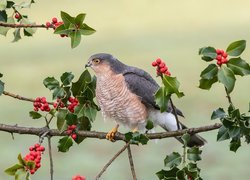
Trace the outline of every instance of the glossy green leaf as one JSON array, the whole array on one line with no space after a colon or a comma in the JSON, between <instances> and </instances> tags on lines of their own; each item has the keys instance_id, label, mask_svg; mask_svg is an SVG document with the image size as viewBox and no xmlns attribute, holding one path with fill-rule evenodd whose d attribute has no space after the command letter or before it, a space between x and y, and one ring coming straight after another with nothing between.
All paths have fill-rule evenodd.
<instances>
[{"instance_id":1,"label":"glossy green leaf","mask_svg":"<svg viewBox=\"0 0 250 180\"><path fill-rule=\"evenodd\" d=\"M226 140L230 138L228 131L228 128L226 128L223 126L222 125L219 129L217 136L217 141L222 141Z\"/></svg>"},{"instance_id":2,"label":"glossy green leaf","mask_svg":"<svg viewBox=\"0 0 250 180\"><path fill-rule=\"evenodd\" d=\"M76 47L80 44L81 40L81 35L80 31L74 31L69 33L69 37L71 38L71 48L75 48Z\"/></svg>"},{"instance_id":3,"label":"glossy green leaf","mask_svg":"<svg viewBox=\"0 0 250 180\"><path fill-rule=\"evenodd\" d=\"M72 83L72 87L71 89L74 97L81 95L81 93L84 89L87 83L91 82L91 76L88 70L85 70L80 76L78 80L77 81Z\"/></svg>"},{"instance_id":4,"label":"glossy green leaf","mask_svg":"<svg viewBox=\"0 0 250 180\"><path fill-rule=\"evenodd\" d=\"M181 164L182 159L181 155L177 152L172 152L169 156L168 154L164 160L164 165L172 169L172 168L176 167Z\"/></svg>"},{"instance_id":5,"label":"glossy green leaf","mask_svg":"<svg viewBox=\"0 0 250 180\"><path fill-rule=\"evenodd\" d=\"M4 84L0 79L0 95L2 95L4 91Z\"/></svg>"},{"instance_id":6,"label":"glossy green leaf","mask_svg":"<svg viewBox=\"0 0 250 180\"><path fill-rule=\"evenodd\" d=\"M66 109L59 109L57 115L57 129L61 132L63 132L67 127L66 116L68 112Z\"/></svg>"},{"instance_id":7,"label":"glossy green leaf","mask_svg":"<svg viewBox=\"0 0 250 180\"><path fill-rule=\"evenodd\" d=\"M240 137L241 128L236 126L233 126L228 129L228 133L230 137L231 138Z\"/></svg>"},{"instance_id":8,"label":"glossy green leaf","mask_svg":"<svg viewBox=\"0 0 250 180\"><path fill-rule=\"evenodd\" d=\"M187 146L187 145L191 138L190 139L190 134L186 133L183 135L182 135L181 139L182 139L185 146Z\"/></svg>"},{"instance_id":9,"label":"glossy green leaf","mask_svg":"<svg viewBox=\"0 0 250 180\"><path fill-rule=\"evenodd\" d=\"M70 125L77 124L77 115L76 115L72 113L68 113L66 116L66 120L68 125Z\"/></svg>"},{"instance_id":10,"label":"glossy green leaf","mask_svg":"<svg viewBox=\"0 0 250 180\"><path fill-rule=\"evenodd\" d=\"M68 13L61 11L61 17L63 21L66 28L67 29L70 25L71 24L75 24L75 18L69 15Z\"/></svg>"},{"instance_id":11,"label":"glossy green leaf","mask_svg":"<svg viewBox=\"0 0 250 180\"><path fill-rule=\"evenodd\" d=\"M15 3L16 2L11 1L7 1L7 7L5 8L12 8Z\"/></svg>"},{"instance_id":12,"label":"glossy green leaf","mask_svg":"<svg viewBox=\"0 0 250 180\"><path fill-rule=\"evenodd\" d=\"M180 84L176 77L166 76L164 74L163 79L163 83L166 89L166 91L167 95L176 94L179 98L184 96L184 93L179 91L179 88Z\"/></svg>"},{"instance_id":13,"label":"glossy green leaf","mask_svg":"<svg viewBox=\"0 0 250 180\"><path fill-rule=\"evenodd\" d=\"M241 139L239 138L233 138L230 143L230 151L236 152L241 145Z\"/></svg>"},{"instance_id":14,"label":"glossy green leaf","mask_svg":"<svg viewBox=\"0 0 250 180\"><path fill-rule=\"evenodd\" d=\"M214 110L211 116L211 120L213 120L219 118L224 118L225 114L226 116L224 109L223 108L219 108L215 110Z\"/></svg>"},{"instance_id":15,"label":"glossy green leaf","mask_svg":"<svg viewBox=\"0 0 250 180\"><path fill-rule=\"evenodd\" d=\"M63 98L65 95L65 93L64 88L60 87L56 87L58 88L55 88L52 95L53 99L59 98Z\"/></svg>"},{"instance_id":16,"label":"glossy green leaf","mask_svg":"<svg viewBox=\"0 0 250 180\"><path fill-rule=\"evenodd\" d=\"M0 27L0 34L6 36L8 31L12 28L10 27ZM15 22L13 17L9 17L7 20L7 23L12 24L16 23Z\"/></svg>"},{"instance_id":17,"label":"glossy green leaf","mask_svg":"<svg viewBox=\"0 0 250 180\"><path fill-rule=\"evenodd\" d=\"M82 104L80 104L76 106L74 110L76 111L73 113L77 115L77 118L80 118L84 116L85 114L85 112L86 106Z\"/></svg>"},{"instance_id":18,"label":"glossy green leaf","mask_svg":"<svg viewBox=\"0 0 250 180\"><path fill-rule=\"evenodd\" d=\"M29 35L27 36L31 36L36 32L37 28L24 28L24 29ZM21 21L22 24L31 24L35 25L36 24L31 22L26 18L22 18Z\"/></svg>"},{"instance_id":19,"label":"glossy green leaf","mask_svg":"<svg viewBox=\"0 0 250 180\"><path fill-rule=\"evenodd\" d=\"M166 88L164 87L160 87L154 96L155 96L155 100L156 104L160 107L160 111L163 112L167 110L169 100L170 98L170 94L168 97L166 94Z\"/></svg>"},{"instance_id":20,"label":"glossy green leaf","mask_svg":"<svg viewBox=\"0 0 250 180\"><path fill-rule=\"evenodd\" d=\"M62 138L59 140L59 143L57 147L58 147L58 151L62 152L66 152L70 150L68 149L73 145L73 141L72 141L71 137L66 136Z\"/></svg>"},{"instance_id":21,"label":"glossy green leaf","mask_svg":"<svg viewBox=\"0 0 250 180\"><path fill-rule=\"evenodd\" d=\"M18 158L17 158L19 162L19 164L23 165L24 167L26 164L26 163L23 159L20 153L18 154Z\"/></svg>"},{"instance_id":22,"label":"glossy green leaf","mask_svg":"<svg viewBox=\"0 0 250 180\"><path fill-rule=\"evenodd\" d=\"M245 50L246 46L246 41L244 40L238 40L240 41L236 41L232 43L227 47L226 51L228 55L233 56L237 56L241 55L241 53Z\"/></svg>"},{"instance_id":23,"label":"glossy green leaf","mask_svg":"<svg viewBox=\"0 0 250 180\"><path fill-rule=\"evenodd\" d=\"M238 75L242 76L250 74L250 67L248 63L239 57L237 58L231 58L227 64L228 67L233 71L235 75Z\"/></svg>"},{"instance_id":24,"label":"glossy green leaf","mask_svg":"<svg viewBox=\"0 0 250 180\"><path fill-rule=\"evenodd\" d=\"M29 173L23 168L22 169L18 169L15 174L15 180L25 180L23 179L30 180L28 179L27 178Z\"/></svg>"},{"instance_id":25,"label":"glossy green leaf","mask_svg":"<svg viewBox=\"0 0 250 180\"><path fill-rule=\"evenodd\" d=\"M7 5L7 0L0 0L0 11L2 11L6 9Z\"/></svg>"},{"instance_id":26,"label":"glossy green leaf","mask_svg":"<svg viewBox=\"0 0 250 180\"><path fill-rule=\"evenodd\" d=\"M148 120L146 125L146 129L149 130L153 129L154 127L154 125L152 121L150 120Z\"/></svg>"},{"instance_id":27,"label":"glossy green leaf","mask_svg":"<svg viewBox=\"0 0 250 180\"><path fill-rule=\"evenodd\" d=\"M86 106L85 110L84 111L84 116L85 116L90 120L93 122L94 121L96 117L97 111L96 109L89 106Z\"/></svg>"},{"instance_id":28,"label":"glossy green leaf","mask_svg":"<svg viewBox=\"0 0 250 180\"><path fill-rule=\"evenodd\" d=\"M216 53L216 49L212 47L202 47L204 48L200 48L199 51L199 55L202 55L202 59L206 61L211 61L216 58L217 54Z\"/></svg>"},{"instance_id":29,"label":"glossy green leaf","mask_svg":"<svg viewBox=\"0 0 250 180\"><path fill-rule=\"evenodd\" d=\"M195 162L201 160L201 152L203 152L199 149L200 148L195 146L190 148L187 150L187 157L190 161L194 161Z\"/></svg>"},{"instance_id":30,"label":"glossy green leaf","mask_svg":"<svg viewBox=\"0 0 250 180\"><path fill-rule=\"evenodd\" d=\"M209 90L212 86L212 85L218 81L218 79L219 78L215 77L212 79L200 79L199 82L199 88L206 90Z\"/></svg>"},{"instance_id":31,"label":"glossy green leaf","mask_svg":"<svg viewBox=\"0 0 250 180\"><path fill-rule=\"evenodd\" d=\"M230 93L231 93L234 88L235 82L236 81L233 71L226 66L224 65L222 65L218 72L218 78L219 82L221 82L226 88L229 94Z\"/></svg>"},{"instance_id":32,"label":"glossy green leaf","mask_svg":"<svg viewBox=\"0 0 250 180\"><path fill-rule=\"evenodd\" d=\"M71 72L67 72L63 73L60 79L61 79L62 84L66 86L69 85L70 85L71 81L73 80L74 76Z\"/></svg>"},{"instance_id":33,"label":"glossy green leaf","mask_svg":"<svg viewBox=\"0 0 250 180\"><path fill-rule=\"evenodd\" d=\"M37 164L33 161L28 161L26 165L29 169L34 169L36 165Z\"/></svg>"},{"instance_id":34,"label":"glossy green leaf","mask_svg":"<svg viewBox=\"0 0 250 180\"><path fill-rule=\"evenodd\" d=\"M30 110L29 115L32 119L38 119L42 117L43 116L39 113L35 111L31 111Z\"/></svg>"},{"instance_id":35,"label":"glossy green leaf","mask_svg":"<svg viewBox=\"0 0 250 180\"><path fill-rule=\"evenodd\" d=\"M178 173L179 169L176 167L173 168L169 170L162 170L156 173L156 174L159 179L160 180L176 180L177 171Z\"/></svg>"},{"instance_id":36,"label":"glossy green leaf","mask_svg":"<svg viewBox=\"0 0 250 180\"><path fill-rule=\"evenodd\" d=\"M208 64L208 67L204 69L201 73L200 77L203 79L212 79L217 75L218 71L218 66L214 64L210 64L209 66Z\"/></svg>"},{"instance_id":37,"label":"glossy green leaf","mask_svg":"<svg viewBox=\"0 0 250 180\"><path fill-rule=\"evenodd\" d=\"M91 130L91 124L89 119L85 117L81 117L83 118L78 119L77 130L87 130L87 131ZM74 141L78 144L80 144L85 138L86 140L86 137L78 136L77 137Z\"/></svg>"},{"instance_id":38,"label":"glossy green leaf","mask_svg":"<svg viewBox=\"0 0 250 180\"><path fill-rule=\"evenodd\" d=\"M0 12L0 23L2 21L3 22L7 22L7 14L5 10L1 11Z\"/></svg>"},{"instance_id":39,"label":"glossy green leaf","mask_svg":"<svg viewBox=\"0 0 250 180\"><path fill-rule=\"evenodd\" d=\"M79 30L82 35L90 35L96 32L97 31L86 24L84 23L80 26L80 30Z\"/></svg>"},{"instance_id":40,"label":"glossy green leaf","mask_svg":"<svg viewBox=\"0 0 250 180\"><path fill-rule=\"evenodd\" d=\"M50 90L52 90L59 87L60 85L58 80L57 80L53 77L46 77L48 78L44 79L43 83L45 87L49 89Z\"/></svg>"},{"instance_id":41,"label":"glossy green leaf","mask_svg":"<svg viewBox=\"0 0 250 180\"><path fill-rule=\"evenodd\" d=\"M86 14L80 13L82 14L78 14L75 19L75 22L78 26L82 25L83 22L85 18Z\"/></svg>"},{"instance_id":42,"label":"glossy green leaf","mask_svg":"<svg viewBox=\"0 0 250 180\"><path fill-rule=\"evenodd\" d=\"M64 24L63 24L59 26L55 29L54 34L67 34L67 35L75 29L76 28L66 28Z\"/></svg>"},{"instance_id":43,"label":"glossy green leaf","mask_svg":"<svg viewBox=\"0 0 250 180\"><path fill-rule=\"evenodd\" d=\"M16 42L20 40L21 38L20 30L22 29L18 28L16 29L15 29L14 33L13 31L14 38L12 42Z\"/></svg>"},{"instance_id":44,"label":"glossy green leaf","mask_svg":"<svg viewBox=\"0 0 250 180\"><path fill-rule=\"evenodd\" d=\"M9 175L14 176L17 170L19 169L23 169L24 167L24 166L20 164L16 164L12 166L4 171L6 173Z\"/></svg>"}]
</instances>

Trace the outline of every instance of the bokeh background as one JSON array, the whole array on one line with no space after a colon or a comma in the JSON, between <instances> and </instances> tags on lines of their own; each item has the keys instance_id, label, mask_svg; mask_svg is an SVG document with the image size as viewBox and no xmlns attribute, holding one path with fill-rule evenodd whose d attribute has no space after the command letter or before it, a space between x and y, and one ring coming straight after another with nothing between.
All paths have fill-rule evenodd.
<instances>
[{"instance_id":1,"label":"bokeh background","mask_svg":"<svg viewBox=\"0 0 250 180\"><path fill-rule=\"evenodd\" d=\"M191 127L211 124L216 121L210 121L210 114L215 108L227 106L223 85L215 85L210 92L198 89L199 73L208 65L198 57L198 48L209 45L225 49L230 42L241 39L246 39L249 43L250 15L250 0L222 0L218 1L214 0L207 1L203 0L176 1L166 0L122 0L118 1L114 0L99 1L95 0L72 1L66 0L43 0L36 3L29 9L21 11L28 14L30 19L38 23L44 23L54 17L60 17L60 10L66 11L72 15L76 15L82 12L88 13L85 22L97 30L94 35L85 37L79 47L70 50L70 40L53 34L52 30L38 29L34 37L24 38L16 43L11 43L12 37L11 30L7 37L0 36L0 72L4 74L3 80L7 91L29 97L45 96L51 100L51 94L42 84L44 78L51 76L58 78L64 71L73 72L77 78L84 69L84 65L89 56L98 52L106 52L111 53L125 63L142 68L154 75L154 70L150 63L158 57L164 58L171 72L181 83L181 90L185 92L186 96L180 99L174 98L175 103L184 113L186 118L181 121ZM75 174L83 174L90 180L94 178L105 164L125 143L120 142L112 143L104 140L88 139L79 145L74 145L68 153L61 153L57 151L57 144L58 138L52 138L54 160L55 180L68 180ZM208 140L208 144L203 148L202 161L198 163L202 170L200 175L205 179L212 180L221 179L236 180L234 179L248 180L250 175L249 166L250 160L249 147L244 143L237 153L230 152L228 147L229 141L216 143L216 131L201 134ZM133 146L132 148L138 179L143 180L152 180L157 179L154 173L164 168L163 160L165 156L173 151L183 152L180 144L173 138L161 140L156 143L152 141L146 146ZM0 180L14 179L4 174L3 170L16 162L17 153L27 154L29 146L38 141L36 136L14 135L16 140L12 140L11 134L0 132ZM9 97L0 96L0 123L15 125L40 127L44 125L43 120L32 120L27 113L32 109L32 104L28 102L22 102ZM127 180L132 179L126 151L109 167L102 177L103 180L112 179ZM232 95L234 103L245 112L248 111L250 81L249 77L237 78L236 86ZM49 179L49 159L47 151L42 160L42 168L35 174L33 179L40 180ZM93 124L93 130L102 131L108 131L113 125L112 121L104 123L100 115ZM247 43L247 48L242 57L250 62L250 51ZM121 132L126 132L126 129L121 128Z\"/></svg>"}]
</instances>

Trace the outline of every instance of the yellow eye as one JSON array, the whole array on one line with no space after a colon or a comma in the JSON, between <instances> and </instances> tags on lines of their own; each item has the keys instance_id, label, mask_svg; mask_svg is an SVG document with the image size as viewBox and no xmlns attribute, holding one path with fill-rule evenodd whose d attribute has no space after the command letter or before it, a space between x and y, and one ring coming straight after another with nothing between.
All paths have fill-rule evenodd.
<instances>
[{"instance_id":1,"label":"yellow eye","mask_svg":"<svg viewBox=\"0 0 250 180\"><path fill-rule=\"evenodd\" d=\"M100 59L95 59L93 60L94 64L96 64L100 63Z\"/></svg>"}]
</instances>

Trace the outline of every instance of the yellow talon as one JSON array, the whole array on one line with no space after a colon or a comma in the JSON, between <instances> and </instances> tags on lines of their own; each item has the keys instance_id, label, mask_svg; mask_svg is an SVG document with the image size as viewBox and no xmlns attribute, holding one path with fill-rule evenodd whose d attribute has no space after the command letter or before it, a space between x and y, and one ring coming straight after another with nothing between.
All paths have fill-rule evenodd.
<instances>
[{"instance_id":1,"label":"yellow talon","mask_svg":"<svg viewBox=\"0 0 250 180\"><path fill-rule=\"evenodd\" d=\"M108 133L107 132L106 139L113 142L116 141L114 139L115 135L118 130L119 125L117 123L116 127L112 128Z\"/></svg>"},{"instance_id":2,"label":"yellow talon","mask_svg":"<svg viewBox=\"0 0 250 180\"><path fill-rule=\"evenodd\" d=\"M138 130L137 126L136 128L133 129L132 132L133 133L137 132Z\"/></svg>"}]
</instances>

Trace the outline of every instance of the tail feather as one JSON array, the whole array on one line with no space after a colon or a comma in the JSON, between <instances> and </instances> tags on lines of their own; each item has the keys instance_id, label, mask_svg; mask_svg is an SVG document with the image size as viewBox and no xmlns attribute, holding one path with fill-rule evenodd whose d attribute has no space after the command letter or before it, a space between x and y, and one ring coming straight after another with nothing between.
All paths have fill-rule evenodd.
<instances>
[{"instance_id":1,"label":"tail feather","mask_svg":"<svg viewBox=\"0 0 250 180\"><path fill-rule=\"evenodd\" d=\"M169 131L174 131L178 130L176 121L175 117L172 113L164 112L162 113L158 110L156 110L151 112L150 113L149 117L151 121L152 120L155 126L157 125L161 126L164 130ZM188 147L199 146L203 146L207 141L203 138L197 134L193 134L190 136L190 140L187 145ZM184 124L180 123L181 130L182 129L187 129L187 128ZM176 139L182 143L183 143L182 139L180 137L176 137Z\"/></svg>"}]
</instances>

